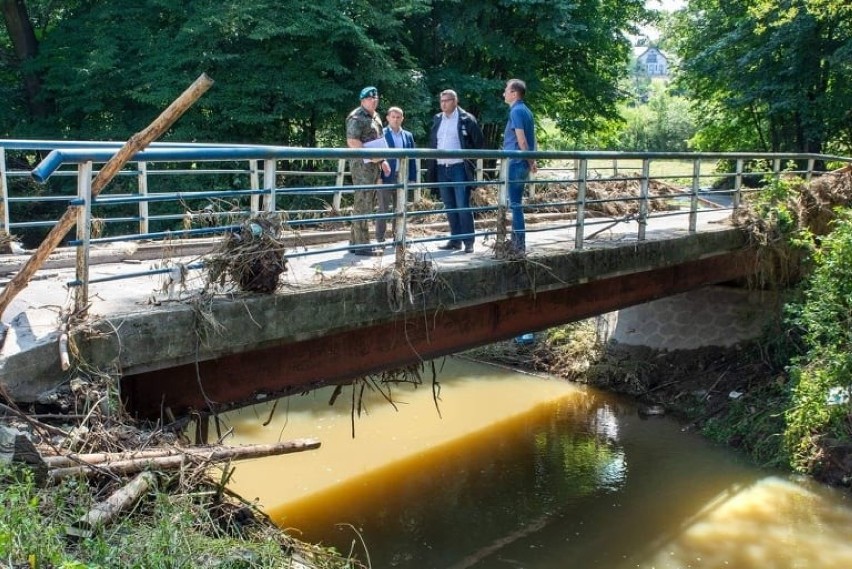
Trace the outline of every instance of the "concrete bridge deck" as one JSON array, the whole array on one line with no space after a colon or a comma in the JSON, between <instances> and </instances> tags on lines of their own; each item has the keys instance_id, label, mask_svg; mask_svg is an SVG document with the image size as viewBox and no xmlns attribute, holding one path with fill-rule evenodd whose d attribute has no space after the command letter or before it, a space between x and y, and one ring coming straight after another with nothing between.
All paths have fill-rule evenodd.
<instances>
[{"instance_id":1,"label":"concrete bridge deck","mask_svg":"<svg viewBox=\"0 0 852 569\"><path fill-rule=\"evenodd\" d=\"M69 331L71 340L84 367L122 376L122 394L140 415L157 416L168 406L177 414L193 409L228 406L389 369L635 304L745 275L750 258L743 233L727 223L730 211L701 211L696 234L687 232L685 217L655 218L646 226L646 240L638 242L636 222L620 222L585 243L583 250L573 251L573 229L529 233L526 261L497 261L488 243L479 238L473 254L437 250L438 241L411 251L433 271L432 278L408 282L400 297L388 275L395 261L392 247L383 257L367 258L336 251L291 259L277 294L220 294L211 299L199 297L203 275L190 273L187 282L169 287L162 276L91 284L89 318ZM71 305L66 283L74 279L74 269L55 264L40 272L2 316L6 329L0 360L0 384L11 398L25 402L37 400L75 372L61 370L58 342L62 320ZM99 253L117 261L92 266L91 277L138 272L145 252L114 249ZM172 262L197 259L197 253Z\"/></svg>"}]
</instances>

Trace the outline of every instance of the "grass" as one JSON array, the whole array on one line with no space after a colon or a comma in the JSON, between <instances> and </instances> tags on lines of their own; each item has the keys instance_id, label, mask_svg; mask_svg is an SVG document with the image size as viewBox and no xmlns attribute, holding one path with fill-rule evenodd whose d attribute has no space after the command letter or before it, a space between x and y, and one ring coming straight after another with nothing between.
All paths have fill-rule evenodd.
<instances>
[{"instance_id":1,"label":"grass","mask_svg":"<svg viewBox=\"0 0 852 569\"><path fill-rule=\"evenodd\" d=\"M20 467L0 466L0 567L39 569L86 569L120 567L124 568L165 569L212 567L223 569L299 567L296 560L304 560L317 569L355 569L363 566L353 560L343 558L333 551L301 543L262 520L246 516L223 516L211 504L212 491L181 492L158 491L143 499L132 512L127 512L115 523L87 538L76 540L66 535L66 529L88 511L95 502L93 488L83 479L70 478L48 488L37 484L31 471Z\"/></svg>"}]
</instances>

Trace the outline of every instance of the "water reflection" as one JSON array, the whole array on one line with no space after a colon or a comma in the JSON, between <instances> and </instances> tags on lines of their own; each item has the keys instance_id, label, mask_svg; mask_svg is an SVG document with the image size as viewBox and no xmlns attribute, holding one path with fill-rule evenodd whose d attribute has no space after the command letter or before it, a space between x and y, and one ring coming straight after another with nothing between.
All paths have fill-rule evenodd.
<instances>
[{"instance_id":1,"label":"water reflection","mask_svg":"<svg viewBox=\"0 0 852 569\"><path fill-rule=\"evenodd\" d=\"M429 389L395 391L396 411L374 394L366 400L367 415L355 420L356 438L351 438L350 398L328 407L329 392L281 401L266 428L270 405L230 415L239 443L317 436L324 443L320 451L237 464L234 488L246 497L258 496L266 511L282 525L300 529L305 539L332 544L347 552L358 540L354 527L367 543L373 567L449 568L524 567L534 569L554 567L659 568L692 567L783 568L852 566L852 547L845 540L852 532L852 510L845 496L818 486L789 481L743 465L727 451L709 446L666 419L641 420L631 405L594 391L454 360L443 374L439 415Z\"/></svg>"}]
</instances>

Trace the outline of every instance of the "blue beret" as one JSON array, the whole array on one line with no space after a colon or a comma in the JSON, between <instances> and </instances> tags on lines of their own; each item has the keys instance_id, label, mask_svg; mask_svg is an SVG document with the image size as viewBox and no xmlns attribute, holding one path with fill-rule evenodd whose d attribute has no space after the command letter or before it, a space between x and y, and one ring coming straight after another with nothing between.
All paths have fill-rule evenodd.
<instances>
[{"instance_id":1,"label":"blue beret","mask_svg":"<svg viewBox=\"0 0 852 569\"><path fill-rule=\"evenodd\" d=\"M359 100L370 97L378 97L378 91L376 87L372 86L368 86L363 88L360 92Z\"/></svg>"}]
</instances>

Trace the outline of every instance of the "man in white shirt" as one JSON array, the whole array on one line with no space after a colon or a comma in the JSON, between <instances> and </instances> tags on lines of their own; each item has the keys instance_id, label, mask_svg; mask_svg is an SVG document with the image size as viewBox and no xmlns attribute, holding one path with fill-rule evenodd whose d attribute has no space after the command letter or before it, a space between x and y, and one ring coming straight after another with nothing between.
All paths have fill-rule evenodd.
<instances>
[{"instance_id":1,"label":"man in white shirt","mask_svg":"<svg viewBox=\"0 0 852 569\"><path fill-rule=\"evenodd\" d=\"M473 213L469 211L471 190L469 183L474 180L475 167L472 160L465 160L460 157L440 158L429 165L428 181L440 184L439 189L450 227L450 237L446 244L438 247L443 250L460 250L464 247L464 253L472 253L474 249L474 226ZM479 149L483 146L484 136L474 116L458 106L458 97L456 92L448 89L441 92L440 97L441 112L435 115L430 133L430 146L435 149L448 150Z\"/></svg>"}]
</instances>

